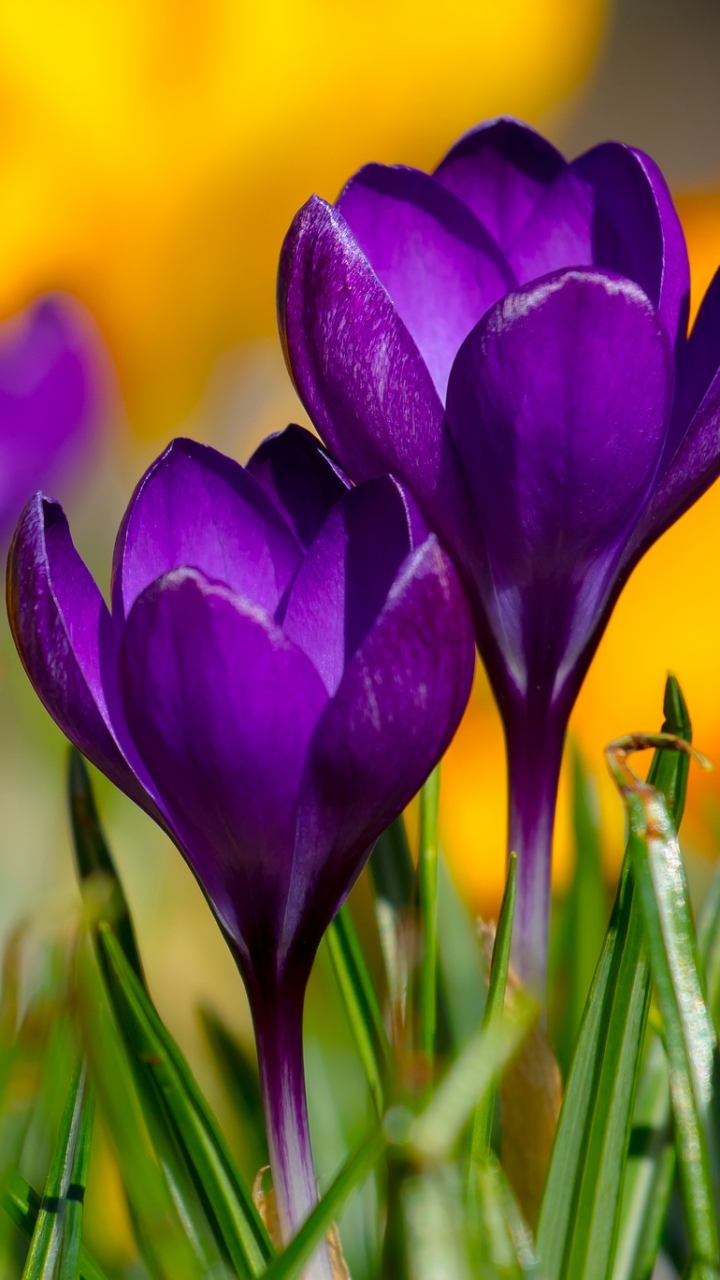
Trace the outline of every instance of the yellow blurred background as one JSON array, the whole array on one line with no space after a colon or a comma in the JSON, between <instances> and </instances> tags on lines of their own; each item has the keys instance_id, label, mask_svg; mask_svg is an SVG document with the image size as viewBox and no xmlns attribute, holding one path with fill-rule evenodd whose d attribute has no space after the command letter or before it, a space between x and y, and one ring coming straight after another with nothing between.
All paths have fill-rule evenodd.
<instances>
[{"instance_id":1,"label":"yellow blurred background","mask_svg":"<svg viewBox=\"0 0 720 1280\"><path fill-rule=\"evenodd\" d=\"M261 436L302 415L283 369L275 332L274 277L280 243L294 212L313 190L333 199L347 175L369 158L431 167L456 136L482 117L507 112L529 119L573 153L601 139L608 112L628 102L616 134L643 146L657 116L653 101L673 95L658 52L655 78L644 35L665 30L676 61L689 20L671 0L648 7L646 0L458 0L176 0L6 0L0 8L0 318L48 289L67 289L94 314L117 370L118 394L95 483L82 493L63 493L80 546L106 585L114 529L140 468L174 433L192 431L244 459ZM720 763L720 486L653 550L636 573L615 613L573 717L573 731L599 783L609 876L618 867L623 817L603 771L602 746L624 731L659 728L665 672L675 670L689 699L699 745ZM25 684L7 639L3 643L0 740L0 931L17 913L72 892L62 793L62 744ZM189 1020L194 999L222 963L222 944L177 856L144 817L106 789L102 797L149 959L168 989L183 990ZM442 836L455 877L475 908L488 915L496 909L504 868L504 761L499 723L481 673L468 713L443 769ZM680 172L679 207L688 233L696 300L720 260L720 159L706 118L711 167ZM720 773L693 779L685 843L709 857L717 846ZM688 136L702 155L690 109L695 81L690 57L686 91L678 81L676 125L658 140L657 159L688 156ZM567 795L562 791L558 826L557 873L561 884L569 866ZM703 0L686 0L696 14L698 47L707 45ZM230 1012L236 993L218 998Z\"/></svg>"}]
</instances>

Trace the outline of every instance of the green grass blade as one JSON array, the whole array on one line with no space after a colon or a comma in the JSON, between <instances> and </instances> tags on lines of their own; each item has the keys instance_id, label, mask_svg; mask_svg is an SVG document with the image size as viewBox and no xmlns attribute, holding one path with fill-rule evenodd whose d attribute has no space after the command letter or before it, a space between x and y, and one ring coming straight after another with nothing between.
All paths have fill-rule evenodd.
<instances>
[{"instance_id":1,"label":"green grass blade","mask_svg":"<svg viewBox=\"0 0 720 1280\"><path fill-rule=\"evenodd\" d=\"M452 1065L424 1110L413 1120L409 1140L414 1153L423 1159L437 1162L448 1158L475 1109L496 1086L499 1075L522 1042L539 1011L534 1002L519 992L512 1006L501 1020L492 1022L476 1034Z\"/></svg>"},{"instance_id":2,"label":"green grass blade","mask_svg":"<svg viewBox=\"0 0 720 1280\"><path fill-rule=\"evenodd\" d=\"M409 921L411 917L415 875L402 814L379 837L369 862L369 870L373 886L376 916L394 1022L404 1025L410 968L408 941Z\"/></svg>"},{"instance_id":3,"label":"green grass blade","mask_svg":"<svg viewBox=\"0 0 720 1280\"><path fill-rule=\"evenodd\" d=\"M401 1194L410 1280L438 1280L440 1276L451 1280L476 1280L471 1268L466 1227L463 1217L462 1190L456 1168L451 1165L424 1171L405 1180ZM485 1270L484 1280L499 1280L501 1273L494 1268Z\"/></svg>"},{"instance_id":4,"label":"green grass blade","mask_svg":"<svg viewBox=\"0 0 720 1280\"><path fill-rule=\"evenodd\" d=\"M8 1172L0 1194L0 1202L11 1221L29 1241L32 1237L43 1200L17 1170L13 1169ZM106 1274L89 1253L84 1245L80 1244L75 1275L81 1280L108 1280Z\"/></svg>"},{"instance_id":5,"label":"green grass blade","mask_svg":"<svg viewBox=\"0 0 720 1280\"><path fill-rule=\"evenodd\" d=\"M586 1007L568 1080L548 1173L537 1231L537 1245L545 1280L604 1280L610 1274L621 1214L624 1175L649 1002L650 972L645 950L643 915L637 898L632 871L633 851L631 840L625 855L615 903ZM650 773L678 813L682 811L687 774L686 760L677 753L657 750ZM666 721L676 733L689 732L687 713L676 681L671 677L667 682L664 705Z\"/></svg>"},{"instance_id":6,"label":"green grass blade","mask_svg":"<svg viewBox=\"0 0 720 1280\"><path fill-rule=\"evenodd\" d=\"M218 1271L219 1253L198 1192L180 1148L153 1093L131 1063L109 1003L96 959L89 946L79 955L77 997L78 1022L87 1053L100 1112L107 1127L118 1162L135 1240L152 1280L201 1280Z\"/></svg>"},{"instance_id":7,"label":"green grass blade","mask_svg":"<svg viewBox=\"0 0 720 1280\"><path fill-rule=\"evenodd\" d=\"M198 1011L202 1027L220 1076L238 1120L243 1144L246 1176L252 1180L260 1168L270 1164L263 1115L263 1109L257 1065L254 1055L238 1038L214 1010L201 1005Z\"/></svg>"},{"instance_id":8,"label":"green grass blade","mask_svg":"<svg viewBox=\"0 0 720 1280\"><path fill-rule=\"evenodd\" d=\"M188 1164L212 1209L224 1246L240 1275L257 1276L262 1273L273 1251L264 1227L209 1108L181 1052L167 1031L108 925L101 922L98 928L98 942L103 956L107 990L131 1058L148 1094L152 1096L186 1157Z\"/></svg>"},{"instance_id":9,"label":"green grass blade","mask_svg":"<svg viewBox=\"0 0 720 1280\"><path fill-rule=\"evenodd\" d=\"M383 1116L385 1085L391 1061L391 1051L374 988L349 911L345 904L338 912L326 933L325 938L336 979L366 1077L370 1094L378 1121Z\"/></svg>"},{"instance_id":10,"label":"green grass blade","mask_svg":"<svg viewBox=\"0 0 720 1280\"><path fill-rule=\"evenodd\" d=\"M75 748L71 746L69 758L68 781L68 797L76 865L84 897L91 900L92 920L102 917L110 923L127 959L141 982L145 985L145 979L128 904L100 823L88 770L83 758Z\"/></svg>"},{"instance_id":11,"label":"green grass blade","mask_svg":"<svg viewBox=\"0 0 720 1280\"><path fill-rule=\"evenodd\" d=\"M487 1160L473 1165L470 1172L469 1198L470 1254L473 1265L473 1279L491 1274L501 1280L522 1280L526 1277L540 1277L531 1230L524 1221L497 1160L492 1156Z\"/></svg>"},{"instance_id":12,"label":"green grass blade","mask_svg":"<svg viewBox=\"0 0 720 1280\"><path fill-rule=\"evenodd\" d=\"M88 1097L86 1064L82 1063L75 1070L68 1095L51 1161L43 1197L38 1212L23 1273L23 1280L55 1280L62 1258L66 1235L69 1198L74 1189L73 1176L76 1172L85 1179L77 1190L84 1192L92 1126L91 1104ZM71 1224L72 1238L69 1242L69 1257L75 1262L79 1251L78 1218L74 1215Z\"/></svg>"},{"instance_id":13,"label":"green grass blade","mask_svg":"<svg viewBox=\"0 0 720 1280\"><path fill-rule=\"evenodd\" d=\"M562 1017L555 1037L559 1062L563 1071L567 1075L587 999L603 943L608 921L609 903L603 875L594 781L585 772L577 746L572 744L571 754L572 776L572 802L575 866L570 889L562 905L564 949L562 959L563 994Z\"/></svg>"},{"instance_id":14,"label":"green grass blade","mask_svg":"<svg viewBox=\"0 0 720 1280\"><path fill-rule=\"evenodd\" d=\"M420 837L418 867L419 904L422 941L418 992L419 1044L420 1050L426 1061L430 1077L434 1060L437 1018L438 961L438 820L440 769L439 764L430 775L420 792Z\"/></svg>"},{"instance_id":15,"label":"green grass blade","mask_svg":"<svg viewBox=\"0 0 720 1280\"><path fill-rule=\"evenodd\" d=\"M623 1196L619 1236L612 1275L614 1280L630 1280L651 1276L659 1249L676 1168L667 1062L664 1049L656 1036L650 1045L637 1096Z\"/></svg>"},{"instance_id":16,"label":"green grass blade","mask_svg":"<svg viewBox=\"0 0 720 1280\"><path fill-rule=\"evenodd\" d=\"M491 965L487 999L483 1021L484 1029L498 1025L502 1021L509 964L516 891L517 855L513 852L510 859L507 879L500 912ZM473 1129L471 1160L476 1165L483 1164L489 1159L498 1084L493 1083L481 1099L475 1110Z\"/></svg>"},{"instance_id":17,"label":"green grass blade","mask_svg":"<svg viewBox=\"0 0 720 1280\"><path fill-rule=\"evenodd\" d=\"M385 1151L386 1141L381 1130L376 1130L356 1147L337 1173L317 1205L294 1238L281 1254L277 1256L264 1273L263 1280L294 1280L298 1275L337 1218L350 1195L362 1184Z\"/></svg>"},{"instance_id":18,"label":"green grass blade","mask_svg":"<svg viewBox=\"0 0 720 1280\"><path fill-rule=\"evenodd\" d=\"M76 1280L82 1239L84 1200L89 1174L95 1103L93 1094L86 1087L86 1095L82 1104L70 1181L66 1197L62 1243L58 1280Z\"/></svg>"},{"instance_id":19,"label":"green grass blade","mask_svg":"<svg viewBox=\"0 0 720 1280\"><path fill-rule=\"evenodd\" d=\"M662 795L637 779L627 764L627 755L646 742L627 739L607 749L612 771L625 800L630 820L630 844L649 957L664 1025L679 1167L691 1253L696 1266L720 1268L720 1248L716 1204L718 1158L712 1118L714 1058L718 1050L714 1027L704 1001L690 903L675 829Z\"/></svg>"}]
</instances>

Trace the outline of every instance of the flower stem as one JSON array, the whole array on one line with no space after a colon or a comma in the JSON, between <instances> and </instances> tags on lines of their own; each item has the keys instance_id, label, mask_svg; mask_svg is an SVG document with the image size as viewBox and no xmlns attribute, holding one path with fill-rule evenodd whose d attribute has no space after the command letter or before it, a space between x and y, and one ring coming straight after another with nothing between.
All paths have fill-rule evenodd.
<instances>
[{"instance_id":1,"label":"flower stem","mask_svg":"<svg viewBox=\"0 0 720 1280\"><path fill-rule=\"evenodd\" d=\"M297 1232L318 1201L317 1187L310 1140L303 1060L302 1025L305 983L280 981L272 992L248 990L255 1031L260 1078L276 1204L282 1241L286 1245ZM332 1272L326 1246L322 1244L302 1272L302 1280L332 1280Z\"/></svg>"},{"instance_id":2,"label":"flower stem","mask_svg":"<svg viewBox=\"0 0 720 1280\"><path fill-rule=\"evenodd\" d=\"M544 1006L546 997L552 842L558 787L566 723L564 716L536 718L528 714L510 718L506 722L506 741L509 787L508 850L517 854L517 894L514 919L511 960L514 971L523 984Z\"/></svg>"},{"instance_id":3,"label":"flower stem","mask_svg":"<svg viewBox=\"0 0 720 1280\"><path fill-rule=\"evenodd\" d=\"M429 776L420 793L420 841L418 871L420 906L423 935L423 947L420 971L419 1008L420 1018L420 1048L427 1066L429 1080L431 1076L434 1057L437 1015L437 965L438 943L437 899L438 877L438 816L440 769L439 764Z\"/></svg>"}]
</instances>

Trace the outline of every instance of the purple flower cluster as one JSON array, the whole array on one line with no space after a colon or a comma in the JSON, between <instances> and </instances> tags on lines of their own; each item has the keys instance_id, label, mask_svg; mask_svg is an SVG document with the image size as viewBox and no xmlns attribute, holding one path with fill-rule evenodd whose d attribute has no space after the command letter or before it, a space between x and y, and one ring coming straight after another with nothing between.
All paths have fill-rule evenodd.
<instances>
[{"instance_id":1,"label":"purple flower cluster","mask_svg":"<svg viewBox=\"0 0 720 1280\"><path fill-rule=\"evenodd\" d=\"M49 486L82 465L83 455L89 452L102 401L99 345L81 308L67 298L52 296L42 299L0 326L0 542L5 546L29 493L39 486Z\"/></svg>"},{"instance_id":2,"label":"purple flower cluster","mask_svg":"<svg viewBox=\"0 0 720 1280\"><path fill-rule=\"evenodd\" d=\"M39 493L27 506L14 537L8 572L9 616L21 659L46 708L77 747L166 829L193 869L238 960L253 1012L281 1223L287 1237L299 1226L316 1194L308 1141L302 1063L301 1019L305 986L321 936L355 880L380 832L401 812L449 743L469 696L473 667L473 622L453 564L401 486L387 475L352 487L308 432L292 427L264 442L245 469L214 450L187 440L175 440L140 480L118 533L112 572L112 614L76 550L61 505Z\"/></svg>"},{"instance_id":3,"label":"purple flower cluster","mask_svg":"<svg viewBox=\"0 0 720 1280\"><path fill-rule=\"evenodd\" d=\"M720 276L714 279L688 341L689 270L683 234L664 179L650 157L625 145L606 142L569 164L546 140L513 119L486 122L459 140L431 176L410 168L367 165L348 182L335 207L314 196L296 216L282 251L278 310L287 360L300 396L328 447L356 481L390 471L406 485L456 561L472 606L478 644L504 720L510 783L509 843L519 857L514 959L523 979L542 992L546 964L551 834L562 749L569 714L622 584L647 547L696 500L720 472Z\"/></svg>"}]
</instances>

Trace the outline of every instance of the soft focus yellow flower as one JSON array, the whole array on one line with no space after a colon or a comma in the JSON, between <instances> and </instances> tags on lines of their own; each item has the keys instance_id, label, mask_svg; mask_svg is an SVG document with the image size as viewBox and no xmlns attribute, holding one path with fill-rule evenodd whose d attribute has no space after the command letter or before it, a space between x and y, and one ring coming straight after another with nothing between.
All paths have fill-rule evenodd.
<instances>
[{"instance_id":1,"label":"soft focus yellow flower","mask_svg":"<svg viewBox=\"0 0 720 1280\"><path fill-rule=\"evenodd\" d=\"M4 0L0 13L0 312L11 312L41 289L63 287L79 295L98 317L116 361L132 425L144 433L166 435L194 408L218 354L242 339L274 331L274 276L279 244L293 213L313 189L333 198L344 176L369 158L430 164L457 133L485 115L507 110L529 118L570 92L586 73L602 26L605 0L400 0L252 0L35 0Z\"/></svg>"}]
</instances>

